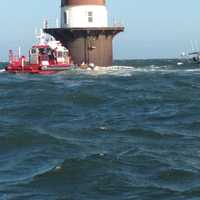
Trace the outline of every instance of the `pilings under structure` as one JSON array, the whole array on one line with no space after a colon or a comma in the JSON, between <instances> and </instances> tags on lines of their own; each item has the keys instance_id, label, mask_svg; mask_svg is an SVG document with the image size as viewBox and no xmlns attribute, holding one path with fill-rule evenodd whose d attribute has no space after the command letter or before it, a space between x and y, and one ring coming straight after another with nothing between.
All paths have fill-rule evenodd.
<instances>
[{"instance_id":1,"label":"pilings under structure","mask_svg":"<svg viewBox=\"0 0 200 200\"><path fill-rule=\"evenodd\" d=\"M124 27L108 27L102 28L50 28L44 29L45 32L53 36L57 40L61 41L61 42L65 47L69 49L70 53L75 64L79 65L83 63L83 62L87 64L93 63L98 66L111 66L113 62L113 38L119 33L124 31Z\"/></svg>"}]
</instances>

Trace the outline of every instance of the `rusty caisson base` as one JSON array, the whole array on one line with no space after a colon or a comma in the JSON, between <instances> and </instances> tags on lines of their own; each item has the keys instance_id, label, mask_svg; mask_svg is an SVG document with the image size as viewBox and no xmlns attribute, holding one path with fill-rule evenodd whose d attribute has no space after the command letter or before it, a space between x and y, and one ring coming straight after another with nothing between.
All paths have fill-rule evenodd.
<instances>
[{"instance_id":1,"label":"rusty caisson base","mask_svg":"<svg viewBox=\"0 0 200 200\"><path fill-rule=\"evenodd\" d=\"M111 66L113 62L113 37L119 33L124 31L124 27L107 27L105 28L52 28L44 29L45 32L51 35L61 42L68 50L69 48L70 53L75 64L80 65L84 63L88 64L93 63L98 66Z\"/></svg>"}]
</instances>

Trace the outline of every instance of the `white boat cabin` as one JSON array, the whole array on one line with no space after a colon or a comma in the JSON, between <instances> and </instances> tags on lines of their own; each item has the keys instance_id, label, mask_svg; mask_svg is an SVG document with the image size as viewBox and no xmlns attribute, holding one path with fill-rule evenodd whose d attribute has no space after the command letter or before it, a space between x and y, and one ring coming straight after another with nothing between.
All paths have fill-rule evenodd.
<instances>
[{"instance_id":1,"label":"white boat cabin","mask_svg":"<svg viewBox=\"0 0 200 200\"><path fill-rule=\"evenodd\" d=\"M35 64L48 65L65 64L69 64L70 61L69 56L69 52L65 47L61 46L57 46L55 49L48 45L43 45L45 46L39 45L38 46L34 46L30 49L29 54L29 58L30 64Z\"/></svg>"}]
</instances>

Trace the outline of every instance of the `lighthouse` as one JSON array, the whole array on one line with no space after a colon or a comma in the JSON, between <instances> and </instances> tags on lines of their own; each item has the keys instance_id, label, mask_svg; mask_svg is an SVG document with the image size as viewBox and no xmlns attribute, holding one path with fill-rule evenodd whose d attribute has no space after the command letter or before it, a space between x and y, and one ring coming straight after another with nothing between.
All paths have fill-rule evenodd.
<instances>
[{"instance_id":1,"label":"lighthouse","mask_svg":"<svg viewBox=\"0 0 200 200\"><path fill-rule=\"evenodd\" d=\"M105 4L105 0L78 0L62 0L61 7L61 27L64 28L78 28L99 27L108 27L108 13L107 8Z\"/></svg>"},{"instance_id":2,"label":"lighthouse","mask_svg":"<svg viewBox=\"0 0 200 200\"><path fill-rule=\"evenodd\" d=\"M124 27L115 25L111 26L108 25L108 12L105 0L61 0L61 28L47 28L43 30L50 34L63 43L69 50L73 59L74 63L79 65L84 62L88 64L93 63L98 66L111 66L113 61L113 40L114 36L120 32L124 31Z\"/></svg>"}]
</instances>

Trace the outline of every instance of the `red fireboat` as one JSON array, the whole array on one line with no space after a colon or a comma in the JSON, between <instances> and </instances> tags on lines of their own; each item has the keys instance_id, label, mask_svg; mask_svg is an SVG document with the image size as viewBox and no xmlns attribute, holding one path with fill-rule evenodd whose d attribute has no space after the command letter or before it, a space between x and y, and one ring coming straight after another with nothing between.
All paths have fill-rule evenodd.
<instances>
[{"instance_id":1,"label":"red fireboat","mask_svg":"<svg viewBox=\"0 0 200 200\"><path fill-rule=\"evenodd\" d=\"M9 62L8 66L6 66L5 70L12 73L22 73L43 74L52 74L71 69L73 67L73 63L69 54L69 51L62 45L60 41L56 41L53 37L51 37L46 34L41 30L39 35L37 37L39 40L38 44L37 44L33 46L32 47L29 52L29 56L28 60L26 56L20 56L20 52L18 56L14 55L12 50L9 51Z\"/></svg>"}]
</instances>

